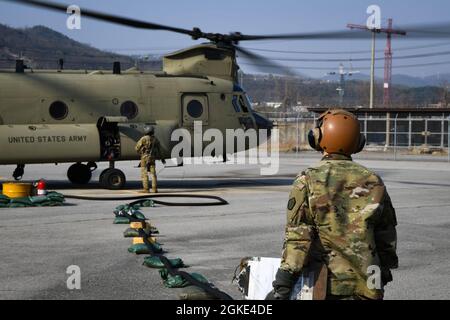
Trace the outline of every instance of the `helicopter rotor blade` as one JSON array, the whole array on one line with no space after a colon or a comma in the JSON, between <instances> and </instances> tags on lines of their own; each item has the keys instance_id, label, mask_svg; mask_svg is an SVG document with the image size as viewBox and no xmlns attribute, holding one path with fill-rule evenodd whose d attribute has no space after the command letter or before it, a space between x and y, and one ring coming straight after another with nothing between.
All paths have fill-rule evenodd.
<instances>
[{"instance_id":1,"label":"helicopter rotor blade","mask_svg":"<svg viewBox=\"0 0 450 320\"><path fill-rule=\"evenodd\" d=\"M198 29L191 30L174 27L148 22L122 17L116 15L108 14L86 9L82 9L81 15L103 21L121 25L140 29L153 30L161 30L174 32L176 33L188 35L192 37L201 37L203 33ZM51 2L35 0L0 0L3 1L38 7L40 8L67 13L69 6L67 5Z\"/></svg>"},{"instance_id":2,"label":"helicopter rotor blade","mask_svg":"<svg viewBox=\"0 0 450 320\"><path fill-rule=\"evenodd\" d=\"M359 30L355 31L344 30L340 31L323 32L311 33L284 34L262 35L253 35L237 34L234 38L235 42L246 41L272 40L314 40L347 39L363 39L368 38L368 34Z\"/></svg>"},{"instance_id":3,"label":"helicopter rotor blade","mask_svg":"<svg viewBox=\"0 0 450 320\"><path fill-rule=\"evenodd\" d=\"M202 38L215 42L237 43L241 41L274 40L333 40L366 39L370 37L370 29L345 30L303 33L263 35L247 35L235 32L229 34L211 33L204 33L198 28L193 28L192 30L175 27L123 17L91 10L83 9L81 15L103 21L130 27L149 30L161 30L173 32L190 36L196 40ZM443 22L434 24L421 24L405 26L400 28L407 33L406 39L429 39L450 38L450 22ZM3 1L38 7L51 10L67 13L68 5L38 0L0 0Z\"/></svg>"},{"instance_id":4,"label":"helicopter rotor blade","mask_svg":"<svg viewBox=\"0 0 450 320\"><path fill-rule=\"evenodd\" d=\"M245 58L254 62L253 66L259 69L260 71L265 72L288 75L291 76L298 76L298 74L292 69L277 63L270 59L259 55L255 53L236 45L234 47L237 52L241 54Z\"/></svg>"},{"instance_id":5,"label":"helicopter rotor blade","mask_svg":"<svg viewBox=\"0 0 450 320\"><path fill-rule=\"evenodd\" d=\"M322 32L287 34L261 35L246 35L237 33L233 34L233 40L237 42L244 41L271 40L335 40L368 39L372 33L366 31L372 31L368 28L365 30L345 30ZM406 32L406 38L411 39L429 39L450 38L450 22L442 22L444 23L412 25L409 26L401 27L401 30ZM378 32L377 30L372 32Z\"/></svg>"}]
</instances>

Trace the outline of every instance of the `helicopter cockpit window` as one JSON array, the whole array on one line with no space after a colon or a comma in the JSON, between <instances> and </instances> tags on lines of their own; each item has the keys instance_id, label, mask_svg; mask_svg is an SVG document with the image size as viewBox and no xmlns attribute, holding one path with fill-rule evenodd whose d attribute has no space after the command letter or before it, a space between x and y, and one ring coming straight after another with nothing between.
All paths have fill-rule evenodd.
<instances>
[{"instance_id":1,"label":"helicopter cockpit window","mask_svg":"<svg viewBox=\"0 0 450 320\"><path fill-rule=\"evenodd\" d=\"M138 114L138 107L134 102L130 101L126 101L121 105L120 110L121 116L126 117L131 120L132 119L136 118L136 117Z\"/></svg>"},{"instance_id":2,"label":"helicopter cockpit window","mask_svg":"<svg viewBox=\"0 0 450 320\"><path fill-rule=\"evenodd\" d=\"M250 110L253 110L252 106L252 102L250 101L252 101L248 95L247 94L243 97L245 97L245 100L246 104Z\"/></svg>"},{"instance_id":3,"label":"helicopter cockpit window","mask_svg":"<svg viewBox=\"0 0 450 320\"><path fill-rule=\"evenodd\" d=\"M187 111L190 117L195 118L199 118L202 116L203 112L203 106L201 102L197 100L192 100L188 103L187 107Z\"/></svg>"},{"instance_id":4,"label":"helicopter cockpit window","mask_svg":"<svg viewBox=\"0 0 450 320\"><path fill-rule=\"evenodd\" d=\"M68 107L64 102L58 101L56 101L52 103L49 108L49 113L52 118L56 120L62 120L66 118L68 114Z\"/></svg>"},{"instance_id":5,"label":"helicopter cockpit window","mask_svg":"<svg viewBox=\"0 0 450 320\"><path fill-rule=\"evenodd\" d=\"M240 111L241 113L241 110L238 103L238 98L237 96L233 96L233 100L232 101L235 112L239 113Z\"/></svg>"},{"instance_id":6,"label":"helicopter cockpit window","mask_svg":"<svg viewBox=\"0 0 450 320\"><path fill-rule=\"evenodd\" d=\"M244 99L243 95L240 95L239 98L239 105L240 105L242 110L244 113L248 113L249 111Z\"/></svg>"}]
</instances>

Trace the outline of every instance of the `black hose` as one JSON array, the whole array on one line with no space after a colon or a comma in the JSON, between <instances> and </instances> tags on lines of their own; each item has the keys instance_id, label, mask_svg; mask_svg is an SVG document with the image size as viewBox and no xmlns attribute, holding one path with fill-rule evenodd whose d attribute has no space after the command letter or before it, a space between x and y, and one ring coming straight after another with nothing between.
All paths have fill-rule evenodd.
<instances>
[{"instance_id":1,"label":"black hose","mask_svg":"<svg viewBox=\"0 0 450 320\"><path fill-rule=\"evenodd\" d=\"M168 271L170 275L175 276L177 275L181 277L186 281L191 284L204 290L204 291L217 299L224 300L234 300L231 296L208 283L201 282L195 278L190 274L186 272L180 271L174 268L169 260L165 255L160 253L156 253L151 243L148 239L152 234L151 232L147 233L143 229L139 229L139 234L142 238L145 246L147 247L150 252L151 256L158 257ZM132 215L127 212L123 212L121 215L128 218L132 222L140 222L145 223L145 219L136 218ZM226 201L218 197L210 196L205 196L203 197L219 199L226 203ZM139 203L144 200L140 200L133 203L129 204L131 206ZM175 197L178 195L162 195L168 197ZM195 198L202 198L203 196L198 195L194 195Z\"/></svg>"},{"instance_id":2,"label":"black hose","mask_svg":"<svg viewBox=\"0 0 450 320\"><path fill-rule=\"evenodd\" d=\"M224 199L220 197L216 196L205 195L167 194L161 194L157 195L144 195L140 196L118 197L90 197L86 196L66 195L63 196L68 199L72 199L94 201L110 201L133 200L138 200L129 204L131 205L139 204L147 199L152 199L155 204L167 206L215 206L228 205L229 203ZM215 202L199 202L195 203L189 202L169 202L157 200L154 200L154 198L187 198L204 199L208 199L215 200Z\"/></svg>"},{"instance_id":3,"label":"black hose","mask_svg":"<svg viewBox=\"0 0 450 320\"><path fill-rule=\"evenodd\" d=\"M125 197L90 197L70 195L64 195L64 197L69 199L88 200L107 201L130 200L137 200L128 205L131 206L138 204L150 199L156 204L171 206L213 206L226 205L229 203L222 198L217 196L199 195L189 195L163 194L161 195L148 195ZM223 300L234 300L231 296L207 283L202 282L193 277L188 273L174 269L166 256L162 254L158 254L154 251L153 247L148 238L152 233L148 234L143 230L139 228L139 233L142 238L144 243L149 250L152 256L158 257L172 276L178 275L191 284L202 289L209 294L218 299ZM155 198L186 198L209 199L215 200L218 202L200 203L177 203L152 200ZM126 212L122 214L131 221L142 222L146 222L144 220L136 218Z\"/></svg>"}]
</instances>

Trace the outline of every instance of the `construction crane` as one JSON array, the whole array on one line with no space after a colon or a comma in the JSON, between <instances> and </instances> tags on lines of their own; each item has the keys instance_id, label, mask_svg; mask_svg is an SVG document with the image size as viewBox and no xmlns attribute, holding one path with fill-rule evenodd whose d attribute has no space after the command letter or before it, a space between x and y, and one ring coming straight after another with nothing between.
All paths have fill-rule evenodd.
<instances>
[{"instance_id":1,"label":"construction crane","mask_svg":"<svg viewBox=\"0 0 450 320\"><path fill-rule=\"evenodd\" d=\"M407 36L407 31L393 29L393 19L388 19L388 27L379 29L371 29L364 25L348 24L347 27L351 29L355 29L366 30L372 32L372 53L371 76L370 103L370 107L372 110L374 106L375 74L375 53L376 33L385 33L387 36L387 43L385 51L385 64L384 87L384 106L390 106L392 71L392 59L393 55L392 50L392 35L398 35Z\"/></svg>"},{"instance_id":2,"label":"construction crane","mask_svg":"<svg viewBox=\"0 0 450 320\"><path fill-rule=\"evenodd\" d=\"M343 64L341 63L339 67L339 71L337 72L330 72L326 74L329 75L335 75L339 74L340 79L339 83L339 87L336 90L338 91L339 97L339 103L341 107L343 104L345 93L345 78L346 76L350 77L354 74L360 73L360 71L357 71L353 70L353 68L351 64L350 65L350 70L345 72L345 68Z\"/></svg>"}]
</instances>

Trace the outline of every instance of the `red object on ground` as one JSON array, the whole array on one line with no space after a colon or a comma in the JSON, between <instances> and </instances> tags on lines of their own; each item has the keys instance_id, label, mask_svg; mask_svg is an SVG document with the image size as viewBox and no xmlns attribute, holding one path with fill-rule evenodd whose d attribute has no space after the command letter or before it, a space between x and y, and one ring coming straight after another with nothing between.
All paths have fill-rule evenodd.
<instances>
[{"instance_id":1,"label":"red object on ground","mask_svg":"<svg viewBox=\"0 0 450 320\"><path fill-rule=\"evenodd\" d=\"M45 180L42 179L38 182L37 187L37 195L46 195L47 193L46 187L46 183Z\"/></svg>"}]
</instances>

